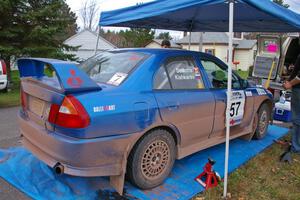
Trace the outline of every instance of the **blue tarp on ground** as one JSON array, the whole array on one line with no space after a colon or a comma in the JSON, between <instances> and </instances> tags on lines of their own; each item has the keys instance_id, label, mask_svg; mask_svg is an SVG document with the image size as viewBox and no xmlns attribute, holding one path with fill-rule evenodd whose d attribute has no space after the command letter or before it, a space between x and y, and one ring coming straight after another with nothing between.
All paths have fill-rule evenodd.
<instances>
[{"instance_id":1,"label":"blue tarp on ground","mask_svg":"<svg viewBox=\"0 0 300 200\"><path fill-rule=\"evenodd\" d=\"M183 31L222 32L228 32L228 22L229 10L227 1L223 0L158 0L153 2L111 11L103 12L101 14L99 25L104 26L111 26L141 28L150 28ZM236 0L234 14L234 32L300 32L300 15L274 3L269 0Z\"/></svg>"},{"instance_id":2,"label":"blue tarp on ground","mask_svg":"<svg viewBox=\"0 0 300 200\"><path fill-rule=\"evenodd\" d=\"M143 191L136 188L127 183L125 186L125 198L119 198L118 194L109 186L108 179L104 178L88 178L74 177L66 175L60 176L55 175L48 167L23 148L21 147L12 148L7 150L0 150L0 176L4 179L29 196L35 199L99 199L162 199L166 200L181 199L189 199L204 189L198 183L193 180L197 175L201 173L204 166L209 156L217 161L214 168L223 178L224 156L224 143L192 155L186 158L176 162L173 171L164 184L151 190ZM273 143L273 140L281 137L287 133L288 129L282 128L275 126L270 126L267 136L261 140L254 140L249 142L244 140L238 139L231 141L229 163L229 172L231 172L257 154Z\"/></svg>"}]
</instances>

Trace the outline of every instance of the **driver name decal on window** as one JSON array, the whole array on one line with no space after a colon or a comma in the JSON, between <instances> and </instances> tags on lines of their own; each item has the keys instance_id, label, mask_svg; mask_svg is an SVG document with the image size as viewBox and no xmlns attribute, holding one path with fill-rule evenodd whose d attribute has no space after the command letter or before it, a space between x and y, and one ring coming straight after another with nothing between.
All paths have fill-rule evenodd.
<instances>
[{"instance_id":1,"label":"driver name decal on window","mask_svg":"<svg viewBox=\"0 0 300 200\"><path fill-rule=\"evenodd\" d=\"M194 70L191 68L183 68L177 67L175 70L175 79L178 80L193 80L195 79Z\"/></svg>"}]
</instances>

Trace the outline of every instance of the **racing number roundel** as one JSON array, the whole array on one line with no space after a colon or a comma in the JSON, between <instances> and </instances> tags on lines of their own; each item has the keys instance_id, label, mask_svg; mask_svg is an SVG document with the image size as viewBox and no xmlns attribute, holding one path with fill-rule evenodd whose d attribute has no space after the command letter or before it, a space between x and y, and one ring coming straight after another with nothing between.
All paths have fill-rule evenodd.
<instances>
[{"instance_id":1,"label":"racing number roundel","mask_svg":"<svg viewBox=\"0 0 300 200\"><path fill-rule=\"evenodd\" d=\"M239 124L242 122L244 114L245 100L245 94L243 90L238 90L240 91L232 91L231 100L231 104L228 106L230 106L228 110L229 110L230 120L230 126L234 126Z\"/></svg>"}]
</instances>

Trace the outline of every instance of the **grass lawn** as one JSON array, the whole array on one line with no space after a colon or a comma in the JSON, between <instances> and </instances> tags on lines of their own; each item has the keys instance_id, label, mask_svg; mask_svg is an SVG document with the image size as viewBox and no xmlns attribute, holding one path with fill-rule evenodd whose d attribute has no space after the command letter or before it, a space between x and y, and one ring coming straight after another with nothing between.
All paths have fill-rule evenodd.
<instances>
[{"instance_id":1,"label":"grass lawn","mask_svg":"<svg viewBox=\"0 0 300 200\"><path fill-rule=\"evenodd\" d=\"M277 144L273 144L273 145L257 156L252 159L229 175L228 191L231 195L230 199L239 200L300 200L300 155L293 155L293 162L291 165L279 162L279 157L284 150ZM220 184L219 186L196 196L192 200L215 200L222 199L221 196L223 193L223 184ZM290 139L289 135L284 138L286 139Z\"/></svg>"},{"instance_id":2,"label":"grass lawn","mask_svg":"<svg viewBox=\"0 0 300 200\"><path fill-rule=\"evenodd\" d=\"M10 107L14 106L18 106L20 103L20 85L19 72L17 71L12 71L11 74L12 81L13 85L10 92L0 92L0 108Z\"/></svg>"},{"instance_id":3,"label":"grass lawn","mask_svg":"<svg viewBox=\"0 0 300 200\"><path fill-rule=\"evenodd\" d=\"M15 106L19 106L20 104L20 86L19 71L16 70L11 72L11 76L13 85L10 92L0 92L0 108L10 107ZM48 68L45 69L45 74L48 76L52 76L52 71Z\"/></svg>"}]
</instances>

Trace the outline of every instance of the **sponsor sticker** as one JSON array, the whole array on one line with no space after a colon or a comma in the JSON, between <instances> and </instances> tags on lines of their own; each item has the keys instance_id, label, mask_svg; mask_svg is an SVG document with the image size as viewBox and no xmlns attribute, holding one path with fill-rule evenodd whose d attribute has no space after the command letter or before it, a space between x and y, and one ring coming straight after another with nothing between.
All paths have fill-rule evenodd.
<instances>
[{"instance_id":1,"label":"sponsor sticker","mask_svg":"<svg viewBox=\"0 0 300 200\"><path fill-rule=\"evenodd\" d=\"M248 97L253 96L252 92L250 91L245 91L246 96Z\"/></svg>"},{"instance_id":2,"label":"sponsor sticker","mask_svg":"<svg viewBox=\"0 0 300 200\"><path fill-rule=\"evenodd\" d=\"M258 88L256 89L259 96L260 95L266 95L267 94L265 90L262 88Z\"/></svg>"},{"instance_id":3,"label":"sponsor sticker","mask_svg":"<svg viewBox=\"0 0 300 200\"><path fill-rule=\"evenodd\" d=\"M97 112L112 111L113 111L117 108L116 107L115 105L105 105L103 106L97 106L93 107L93 111L96 113Z\"/></svg>"},{"instance_id":4,"label":"sponsor sticker","mask_svg":"<svg viewBox=\"0 0 300 200\"><path fill-rule=\"evenodd\" d=\"M67 80L67 84L72 87L77 88L81 86L83 82L83 81L80 77L76 76L76 73L74 69L71 69L70 72L70 76Z\"/></svg>"},{"instance_id":5,"label":"sponsor sticker","mask_svg":"<svg viewBox=\"0 0 300 200\"><path fill-rule=\"evenodd\" d=\"M236 91L232 91L231 99L231 103L229 108L230 120L229 118L230 124L230 126L234 126L240 124L242 121L244 115L245 99L245 94L243 90L240 90Z\"/></svg>"},{"instance_id":6,"label":"sponsor sticker","mask_svg":"<svg viewBox=\"0 0 300 200\"><path fill-rule=\"evenodd\" d=\"M113 76L107 83L110 84L117 86L121 84L123 80L127 77L128 74L119 72L117 74L116 72Z\"/></svg>"}]
</instances>

